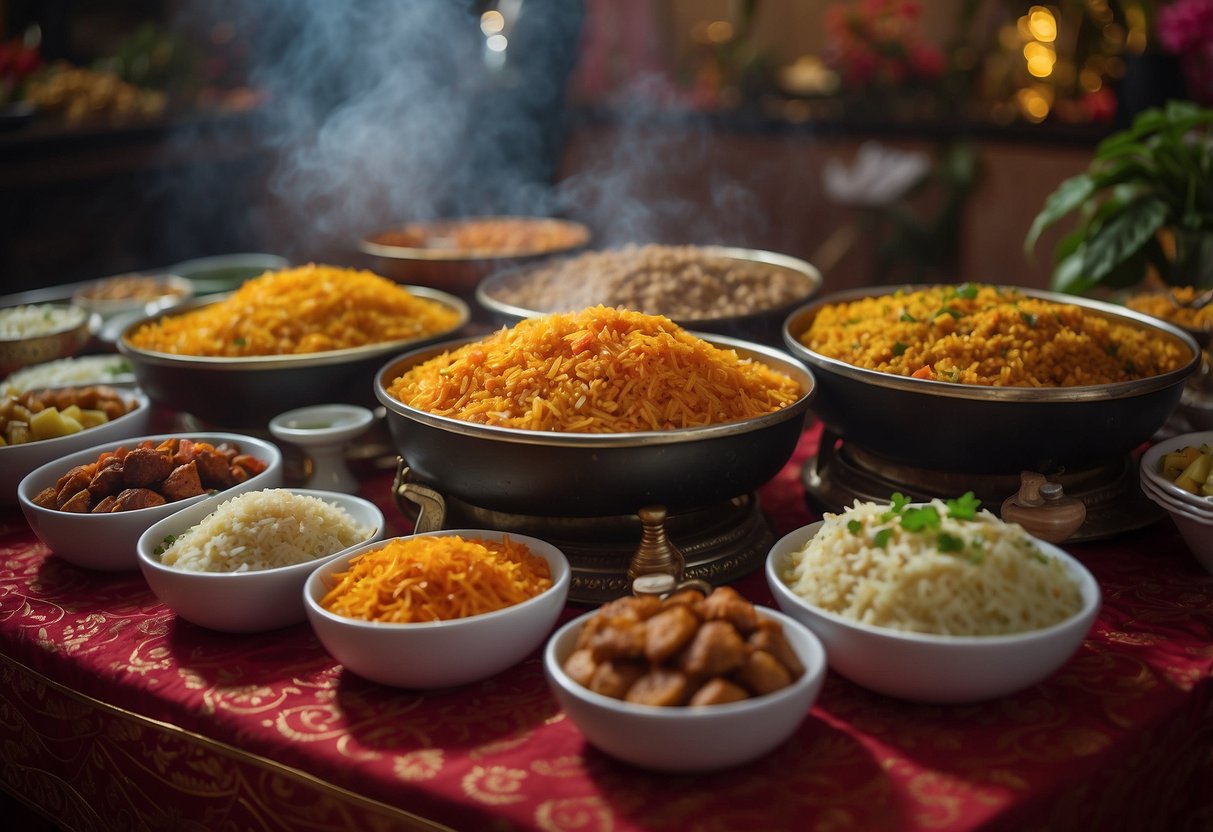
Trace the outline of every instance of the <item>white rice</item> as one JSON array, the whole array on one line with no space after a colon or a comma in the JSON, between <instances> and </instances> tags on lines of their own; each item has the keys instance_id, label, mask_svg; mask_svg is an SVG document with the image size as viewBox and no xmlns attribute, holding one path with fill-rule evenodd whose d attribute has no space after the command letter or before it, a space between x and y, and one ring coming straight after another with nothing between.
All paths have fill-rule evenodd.
<instances>
[{"instance_id":1,"label":"white rice","mask_svg":"<svg viewBox=\"0 0 1213 832\"><path fill-rule=\"evenodd\" d=\"M80 325L86 320L88 313L83 309L78 307L52 304L18 306L0 309L0 339L14 340L63 332Z\"/></svg>"},{"instance_id":2,"label":"white rice","mask_svg":"<svg viewBox=\"0 0 1213 832\"><path fill-rule=\"evenodd\" d=\"M296 494L283 488L242 493L225 501L196 525L163 546L161 563L180 569L207 572L242 572L267 569L306 562L335 553L368 539L376 530L362 527L341 507L314 496Z\"/></svg>"},{"instance_id":3,"label":"white rice","mask_svg":"<svg viewBox=\"0 0 1213 832\"><path fill-rule=\"evenodd\" d=\"M18 370L6 378L0 386L0 390L18 393L36 389L95 384L111 384L133 382L134 378L130 363L123 355L92 355L59 359Z\"/></svg>"},{"instance_id":4,"label":"white rice","mask_svg":"<svg viewBox=\"0 0 1213 832\"><path fill-rule=\"evenodd\" d=\"M840 515L825 514L822 529L801 551L794 554L784 580L796 594L818 608L870 625L920 633L969 636L1019 633L1048 627L1075 615L1082 607L1081 593L1060 562L1044 554L1020 525L1006 523L983 509L972 520L952 518L944 501L931 501L940 519L938 527L923 531L907 531L888 505L858 502ZM940 551L940 538L946 538L946 551Z\"/></svg>"}]
</instances>

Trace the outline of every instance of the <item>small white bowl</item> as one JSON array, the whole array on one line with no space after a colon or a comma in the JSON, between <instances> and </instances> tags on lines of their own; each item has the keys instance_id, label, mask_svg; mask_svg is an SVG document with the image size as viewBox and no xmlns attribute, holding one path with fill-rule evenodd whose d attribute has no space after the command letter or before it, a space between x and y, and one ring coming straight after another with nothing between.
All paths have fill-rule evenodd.
<instances>
[{"instance_id":1,"label":"small white bowl","mask_svg":"<svg viewBox=\"0 0 1213 832\"><path fill-rule=\"evenodd\" d=\"M564 662L573 651L582 628L597 612L587 613L561 627L548 642L544 654L544 671L558 704L591 744L610 756L642 768L675 773L707 772L733 767L761 757L789 738L800 726L818 696L826 674L826 654L820 641L808 628L789 617L758 606L760 616L778 621L806 671L787 688L742 701L701 707L663 707L631 703L596 693L573 680L563 669Z\"/></svg>"},{"instance_id":2,"label":"small white bowl","mask_svg":"<svg viewBox=\"0 0 1213 832\"><path fill-rule=\"evenodd\" d=\"M1213 522L1213 508L1206 510L1186 503L1166 493L1155 483L1143 477L1139 482L1144 495L1157 504L1171 512L1185 515L1191 519L1204 521Z\"/></svg>"},{"instance_id":3,"label":"small white bowl","mask_svg":"<svg viewBox=\"0 0 1213 832\"><path fill-rule=\"evenodd\" d=\"M103 443L114 442L142 434L148 429L151 413L150 401L141 391L115 388L133 407L125 414L108 422L65 436L40 440L23 444L0 446L0 504L18 504L17 489L23 478L38 467L76 452Z\"/></svg>"},{"instance_id":4,"label":"small white bowl","mask_svg":"<svg viewBox=\"0 0 1213 832\"><path fill-rule=\"evenodd\" d=\"M137 436L93 446L46 463L30 472L18 485L18 498L23 512L36 536L59 557L75 565L101 571L123 571L138 569L137 543L143 532L154 523L192 504L218 500L244 491L281 486L282 482L282 455L273 443L253 437L234 433L196 432ZM243 482L215 494L204 494L177 502L131 511L98 514L65 512L41 507L33 502L33 498L73 467L94 462L102 452L114 450L123 445L130 449L146 439L156 444L169 438L185 438L217 445L222 442L236 443L243 451L268 463L265 470Z\"/></svg>"},{"instance_id":5,"label":"small white bowl","mask_svg":"<svg viewBox=\"0 0 1213 832\"><path fill-rule=\"evenodd\" d=\"M1159 468L1163 455L1188 447L1198 447L1203 444L1213 445L1213 431L1202 431L1177 435L1159 442L1148 449L1140 458L1140 474L1143 481L1147 480L1161 492L1180 503L1200 511L1213 511L1213 497L1206 497L1194 494L1176 485L1161 474Z\"/></svg>"},{"instance_id":6,"label":"small white bowl","mask_svg":"<svg viewBox=\"0 0 1213 832\"><path fill-rule=\"evenodd\" d=\"M302 592L308 576L318 567L354 547L349 547L309 562L261 570L227 573L186 570L163 564L155 550L169 535L178 535L198 524L230 498L226 496L222 499L191 505L153 524L140 537L137 543L138 565L154 594L181 618L194 624L223 632L246 633L267 631L303 622L306 618ZM370 501L351 495L324 490L291 488L290 493L319 498L346 511L359 526L373 529L372 534L356 546L380 540L384 535L385 519L381 511Z\"/></svg>"},{"instance_id":7,"label":"small white bowl","mask_svg":"<svg viewBox=\"0 0 1213 832\"><path fill-rule=\"evenodd\" d=\"M318 603L333 583L331 576L348 568L349 562L359 554L385 545L385 541L364 545L334 558L310 574L303 591L308 618L325 649L349 671L374 682L397 687L415 689L441 689L486 679L522 661L544 642L563 609L571 581L571 569L563 553L553 545L531 537L510 533L510 539L527 545L533 554L543 557L550 567L554 585L531 599L502 610L448 621L400 624L359 620L331 613ZM500 541L505 535L500 531L462 529L431 532L421 536L459 536Z\"/></svg>"},{"instance_id":8,"label":"small white bowl","mask_svg":"<svg viewBox=\"0 0 1213 832\"><path fill-rule=\"evenodd\" d=\"M1200 513L1162 493L1154 484L1143 477L1141 483L1142 490L1146 497L1167 511L1188 547L1199 563L1207 571L1213 574L1213 512Z\"/></svg>"},{"instance_id":9,"label":"small white bowl","mask_svg":"<svg viewBox=\"0 0 1213 832\"><path fill-rule=\"evenodd\" d=\"M915 633L864 624L815 607L793 592L781 578L790 568L790 556L801 549L822 527L821 521L789 533L775 543L765 563L766 579L780 609L812 629L824 644L831 668L855 683L876 692L911 701L945 704L985 701L1020 691L1048 678L1070 659L1088 634L1100 606L1101 594L1096 580L1081 563L1056 546L1040 540L1034 540L1044 554L1058 560L1081 590L1082 608L1074 616L1051 627L1013 635L979 636L950 636Z\"/></svg>"},{"instance_id":10,"label":"small white bowl","mask_svg":"<svg viewBox=\"0 0 1213 832\"><path fill-rule=\"evenodd\" d=\"M269 431L276 439L296 445L306 453L313 464L308 484L312 487L348 493L355 493L361 484L349 470L345 460L345 447L352 440L366 431L374 420L374 413L367 408L349 404L323 404L294 409L275 416L268 424Z\"/></svg>"}]
</instances>

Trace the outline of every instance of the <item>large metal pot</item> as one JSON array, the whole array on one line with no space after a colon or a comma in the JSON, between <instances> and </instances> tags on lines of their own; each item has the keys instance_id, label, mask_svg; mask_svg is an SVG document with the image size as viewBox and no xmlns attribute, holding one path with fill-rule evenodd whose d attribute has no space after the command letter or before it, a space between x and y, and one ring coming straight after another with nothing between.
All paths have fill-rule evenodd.
<instances>
[{"instance_id":1,"label":"large metal pot","mask_svg":"<svg viewBox=\"0 0 1213 832\"><path fill-rule=\"evenodd\" d=\"M1065 388L986 387L904 377L857 367L815 352L798 340L823 306L924 287L904 286L856 289L823 297L794 311L784 323L784 343L792 354L812 367L819 387L812 410L834 434L888 460L935 470L963 473L1014 473L1021 470L1052 471L1080 468L1121 457L1149 439L1166 421L1179 400L1185 380L1199 365L1199 351L1193 338L1180 329L1152 317L1100 301L1044 291L1021 289L1024 295L1081 306L1088 313L1149 330L1156 337L1179 342L1190 357L1178 370L1135 381Z\"/></svg>"},{"instance_id":2,"label":"large metal pot","mask_svg":"<svg viewBox=\"0 0 1213 832\"><path fill-rule=\"evenodd\" d=\"M409 286L408 290L416 296L448 306L459 313L458 323L451 330L420 339L400 340L347 349L292 355L253 356L245 358L178 355L144 350L130 344L127 336L142 323L180 314L221 300L228 295L208 296L138 320L127 325L116 343L120 352L130 360L137 383L155 403L192 415L211 427L264 427L271 417L287 410L320 403L346 403L373 406L372 379L385 358L407 349L450 337L468 321L469 309L463 301L447 293L430 288Z\"/></svg>"},{"instance_id":3,"label":"large metal pot","mask_svg":"<svg viewBox=\"0 0 1213 832\"><path fill-rule=\"evenodd\" d=\"M783 410L751 419L711 426L656 432L605 434L539 432L488 426L436 415L407 406L387 392L393 381L412 367L468 341L464 339L415 350L388 362L376 375L374 392L387 411L387 421L396 446L414 476L441 493L489 510L538 516L597 517L633 514L647 505L660 504L672 510L705 506L748 493L771 479L786 464L795 449L815 387L812 373L781 351L724 337L703 336L708 342L762 362L795 379L804 390L800 398Z\"/></svg>"},{"instance_id":4,"label":"large metal pot","mask_svg":"<svg viewBox=\"0 0 1213 832\"><path fill-rule=\"evenodd\" d=\"M822 276L817 268L804 260L780 253L755 249L721 246L701 246L700 250L706 255L751 265L760 264L772 269L790 273L804 283L804 290L799 297L782 304L744 314L716 317L697 316L691 317L672 316L676 323L688 329L779 347L781 343L782 325L787 315L817 295L822 285ZM543 309L527 308L506 300L509 288L526 281L531 272L552 267L552 260L540 265L530 264L497 270L481 280L475 291L476 301L491 313L498 322L510 326L524 319L554 312L578 311L556 302L557 298L546 298L552 304ZM568 272L569 282L592 280L592 276L579 275L571 265ZM636 311L661 314L661 310L638 309ZM610 299L603 297L596 301L610 304ZM575 263L577 257L570 257L570 262Z\"/></svg>"}]
</instances>

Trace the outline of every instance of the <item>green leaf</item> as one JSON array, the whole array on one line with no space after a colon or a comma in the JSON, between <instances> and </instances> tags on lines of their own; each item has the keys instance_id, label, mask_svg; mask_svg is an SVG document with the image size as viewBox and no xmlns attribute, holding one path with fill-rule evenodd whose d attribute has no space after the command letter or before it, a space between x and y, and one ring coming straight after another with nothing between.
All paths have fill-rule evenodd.
<instances>
[{"instance_id":1,"label":"green leaf","mask_svg":"<svg viewBox=\"0 0 1213 832\"><path fill-rule=\"evenodd\" d=\"M1043 209L1034 220L1025 240L1025 251L1030 255L1041 233L1062 217L1070 213L1088 200L1097 189L1091 174L1082 173L1063 181L1054 192L1047 197Z\"/></svg>"},{"instance_id":2,"label":"green leaf","mask_svg":"<svg viewBox=\"0 0 1213 832\"><path fill-rule=\"evenodd\" d=\"M1083 258L1085 246L1081 246L1063 257L1055 266L1052 278L1051 287L1054 291L1071 294L1083 294L1096 285L1097 281L1091 278L1083 269Z\"/></svg>"},{"instance_id":3,"label":"green leaf","mask_svg":"<svg viewBox=\"0 0 1213 832\"><path fill-rule=\"evenodd\" d=\"M1145 198L1132 203L1121 213L1099 228L1093 236L1088 237L1083 256L1083 272L1086 277L1097 282L1130 257L1149 239L1155 235L1166 219L1168 212L1166 204L1157 198Z\"/></svg>"},{"instance_id":4,"label":"green leaf","mask_svg":"<svg viewBox=\"0 0 1213 832\"><path fill-rule=\"evenodd\" d=\"M941 532L937 538L937 546L940 552L947 553L960 552L964 550L965 546L965 542L962 537L945 532Z\"/></svg>"},{"instance_id":5,"label":"green leaf","mask_svg":"<svg viewBox=\"0 0 1213 832\"><path fill-rule=\"evenodd\" d=\"M950 517L960 520L971 520L975 518L977 510L980 506L982 501L976 497L973 491L967 491L958 498L945 500Z\"/></svg>"},{"instance_id":6,"label":"green leaf","mask_svg":"<svg viewBox=\"0 0 1213 832\"><path fill-rule=\"evenodd\" d=\"M891 528L884 528L876 533L873 540L873 544L878 548L885 549L892 535L893 531Z\"/></svg>"},{"instance_id":7,"label":"green leaf","mask_svg":"<svg viewBox=\"0 0 1213 832\"><path fill-rule=\"evenodd\" d=\"M923 531L929 528L938 528L940 524L940 516L933 505L908 508L901 516L901 526L908 531L915 532Z\"/></svg>"}]
</instances>

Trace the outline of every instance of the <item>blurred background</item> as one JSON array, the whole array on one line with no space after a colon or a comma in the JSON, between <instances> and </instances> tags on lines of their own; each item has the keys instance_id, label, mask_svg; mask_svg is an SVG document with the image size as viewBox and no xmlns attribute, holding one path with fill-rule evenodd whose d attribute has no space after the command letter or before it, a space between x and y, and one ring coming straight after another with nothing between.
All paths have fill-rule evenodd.
<instances>
[{"instance_id":1,"label":"blurred background","mask_svg":"<svg viewBox=\"0 0 1213 832\"><path fill-rule=\"evenodd\" d=\"M830 289L914 279L973 280L1046 287L1053 241L1043 238L1036 258L1024 254L1023 240L1044 199L1065 178L1086 169L1095 145L1144 109L1178 97L1211 104L1208 0L1143 3L1072 0L1046 5L998 0L919 3L887 0L345 0L336 4L300 0L0 0L0 292L15 292L232 252L267 252L300 262L366 265L359 238L400 222L472 215L511 214L564 216L589 224L597 246L644 242L738 245L784 252L818 264Z\"/></svg>"}]
</instances>

